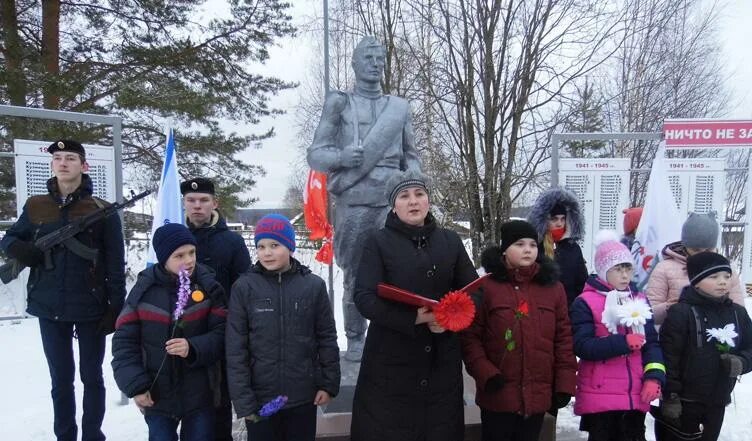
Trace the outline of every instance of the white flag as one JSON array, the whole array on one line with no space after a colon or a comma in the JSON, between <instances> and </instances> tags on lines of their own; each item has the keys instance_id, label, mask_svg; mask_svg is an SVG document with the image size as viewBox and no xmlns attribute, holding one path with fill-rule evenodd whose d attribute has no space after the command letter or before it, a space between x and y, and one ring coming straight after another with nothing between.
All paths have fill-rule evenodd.
<instances>
[{"instance_id":1,"label":"white flag","mask_svg":"<svg viewBox=\"0 0 752 441\"><path fill-rule=\"evenodd\" d=\"M169 129L167 139L165 154L165 159L162 170L160 184L157 197L157 206L154 214L151 235L152 239L156 229L165 224L170 223L178 223L185 224L177 168L176 153L173 130ZM157 263L156 255L152 245L150 242L147 263L147 267Z\"/></svg>"},{"instance_id":2,"label":"white flag","mask_svg":"<svg viewBox=\"0 0 752 441\"><path fill-rule=\"evenodd\" d=\"M648 183L646 198L640 222L636 231L635 240L631 250L635 263L635 271L634 280L641 291L644 287L652 270L662 258L661 252L665 245L680 240L683 222L686 216L682 216L678 208L669 182L665 156L665 143L661 142L653 162Z\"/></svg>"}]
</instances>

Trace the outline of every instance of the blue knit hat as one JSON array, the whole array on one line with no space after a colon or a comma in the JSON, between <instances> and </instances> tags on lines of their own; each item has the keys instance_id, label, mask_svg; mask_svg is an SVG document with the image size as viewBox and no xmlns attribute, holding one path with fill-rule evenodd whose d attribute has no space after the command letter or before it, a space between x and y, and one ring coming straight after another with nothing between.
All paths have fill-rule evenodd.
<instances>
[{"instance_id":1,"label":"blue knit hat","mask_svg":"<svg viewBox=\"0 0 752 441\"><path fill-rule=\"evenodd\" d=\"M270 214L261 218L256 225L254 237L254 241L257 246L260 239L272 239L277 241L285 246L293 253L296 247L295 240L295 232L290 222L286 217L279 214Z\"/></svg>"},{"instance_id":2,"label":"blue knit hat","mask_svg":"<svg viewBox=\"0 0 752 441\"><path fill-rule=\"evenodd\" d=\"M181 224L177 223L167 223L156 230L152 239L152 244L159 263L164 265L174 251L178 248L184 245L189 244L197 246L195 238L188 228Z\"/></svg>"}]
</instances>

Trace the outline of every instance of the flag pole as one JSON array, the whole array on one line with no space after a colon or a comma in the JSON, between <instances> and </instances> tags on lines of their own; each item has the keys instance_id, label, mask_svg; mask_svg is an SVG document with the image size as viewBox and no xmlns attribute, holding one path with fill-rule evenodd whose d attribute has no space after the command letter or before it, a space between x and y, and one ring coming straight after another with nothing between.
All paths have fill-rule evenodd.
<instances>
[{"instance_id":1,"label":"flag pole","mask_svg":"<svg viewBox=\"0 0 752 441\"><path fill-rule=\"evenodd\" d=\"M324 102L330 89L329 52L329 21L328 0L323 0L324 41ZM328 266L328 293L331 306L334 308L334 291L333 287L334 281L334 274L333 270L334 262ZM327 196L327 218L332 220L332 206L330 198Z\"/></svg>"}]
</instances>

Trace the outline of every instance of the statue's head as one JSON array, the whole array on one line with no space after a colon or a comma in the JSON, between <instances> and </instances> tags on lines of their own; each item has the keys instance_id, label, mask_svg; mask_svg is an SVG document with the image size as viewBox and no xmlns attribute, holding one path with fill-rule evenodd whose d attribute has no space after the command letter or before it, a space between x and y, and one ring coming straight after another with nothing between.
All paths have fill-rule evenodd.
<instances>
[{"instance_id":1,"label":"statue's head","mask_svg":"<svg viewBox=\"0 0 752 441\"><path fill-rule=\"evenodd\" d=\"M385 58L386 52L384 47L374 36L367 36L362 38L354 50L352 60L352 65L357 81L376 82L380 82L385 64Z\"/></svg>"}]
</instances>

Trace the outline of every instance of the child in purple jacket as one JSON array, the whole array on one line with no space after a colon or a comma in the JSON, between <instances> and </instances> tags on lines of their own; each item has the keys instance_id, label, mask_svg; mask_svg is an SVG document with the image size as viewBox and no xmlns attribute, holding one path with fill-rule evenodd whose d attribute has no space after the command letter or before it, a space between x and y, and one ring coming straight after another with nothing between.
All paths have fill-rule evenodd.
<instances>
[{"instance_id":1,"label":"child in purple jacket","mask_svg":"<svg viewBox=\"0 0 752 441\"><path fill-rule=\"evenodd\" d=\"M645 413L650 410L650 402L660 397L660 388L665 380L665 367L649 304L644 294L635 290L630 286L633 270L631 253L619 240L615 232L600 232L596 238L595 268L597 274L590 276L581 295L573 303L570 310L575 354L580 358L575 399L575 414L581 416L580 430L589 432L588 441L645 441Z\"/></svg>"}]
</instances>

